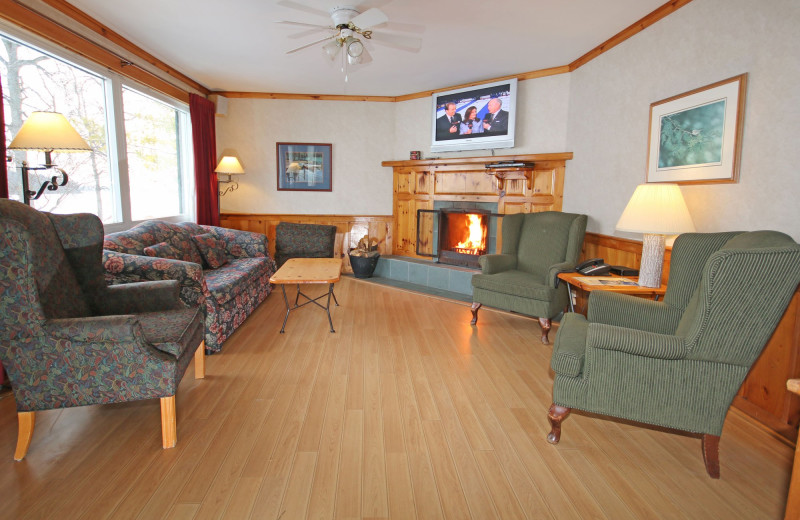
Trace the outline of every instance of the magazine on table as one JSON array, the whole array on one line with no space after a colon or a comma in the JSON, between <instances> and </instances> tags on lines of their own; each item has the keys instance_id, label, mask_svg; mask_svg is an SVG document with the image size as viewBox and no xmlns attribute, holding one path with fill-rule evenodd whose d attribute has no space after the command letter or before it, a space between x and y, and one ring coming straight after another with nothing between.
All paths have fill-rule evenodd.
<instances>
[{"instance_id":1,"label":"magazine on table","mask_svg":"<svg viewBox=\"0 0 800 520\"><path fill-rule=\"evenodd\" d=\"M576 277L576 279L580 282L586 285L609 286L639 286L634 280L628 278L596 276Z\"/></svg>"}]
</instances>

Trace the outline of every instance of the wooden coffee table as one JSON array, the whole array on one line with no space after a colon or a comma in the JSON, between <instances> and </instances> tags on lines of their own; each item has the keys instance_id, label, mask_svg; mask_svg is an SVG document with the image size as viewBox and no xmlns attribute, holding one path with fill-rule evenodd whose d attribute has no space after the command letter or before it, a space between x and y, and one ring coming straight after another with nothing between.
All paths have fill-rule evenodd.
<instances>
[{"instance_id":1,"label":"wooden coffee table","mask_svg":"<svg viewBox=\"0 0 800 520\"><path fill-rule=\"evenodd\" d=\"M312 303L325 310L328 317L331 333L335 332L330 313L330 301L332 295L336 306L339 305L333 292L334 283L340 280L342 263L341 259L331 258L294 258L286 261L281 268L270 277L270 283L281 285L283 296L287 310L280 333L284 333L286 323L291 311ZM321 284L328 283L328 292L313 299L300 291L301 284ZM297 290L294 306L290 306L285 287L290 284L296 284ZM297 304L301 295L308 300L301 304ZM327 296L327 300L324 306L317 301Z\"/></svg>"}]
</instances>

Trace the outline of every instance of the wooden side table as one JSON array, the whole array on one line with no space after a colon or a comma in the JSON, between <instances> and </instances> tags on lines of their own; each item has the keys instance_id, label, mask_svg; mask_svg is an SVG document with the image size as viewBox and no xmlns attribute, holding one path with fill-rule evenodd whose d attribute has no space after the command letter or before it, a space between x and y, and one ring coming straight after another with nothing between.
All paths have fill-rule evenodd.
<instances>
[{"instance_id":1,"label":"wooden side table","mask_svg":"<svg viewBox=\"0 0 800 520\"><path fill-rule=\"evenodd\" d=\"M567 284L569 296L569 307L571 312L575 312L576 302L579 313L586 314L588 303L588 294L593 291L608 291L648 298L657 300L665 294L667 286L663 284L658 288L641 287L637 285L608 285L596 282L604 279L623 280L636 283L637 277L623 277L615 275L595 277L588 277L576 272L558 273L558 278Z\"/></svg>"}]
</instances>

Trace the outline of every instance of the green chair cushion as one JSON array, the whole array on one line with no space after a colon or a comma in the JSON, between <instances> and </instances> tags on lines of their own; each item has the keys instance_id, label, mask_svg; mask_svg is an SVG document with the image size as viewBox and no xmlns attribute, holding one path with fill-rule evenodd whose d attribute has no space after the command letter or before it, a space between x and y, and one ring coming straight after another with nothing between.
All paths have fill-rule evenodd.
<instances>
[{"instance_id":1,"label":"green chair cushion","mask_svg":"<svg viewBox=\"0 0 800 520\"><path fill-rule=\"evenodd\" d=\"M489 275L477 274L472 277L472 283L473 287L499 293L537 300L549 301L552 297L555 290L551 287L547 286L544 279L529 273L517 270L511 270Z\"/></svg>"}]
</instances>

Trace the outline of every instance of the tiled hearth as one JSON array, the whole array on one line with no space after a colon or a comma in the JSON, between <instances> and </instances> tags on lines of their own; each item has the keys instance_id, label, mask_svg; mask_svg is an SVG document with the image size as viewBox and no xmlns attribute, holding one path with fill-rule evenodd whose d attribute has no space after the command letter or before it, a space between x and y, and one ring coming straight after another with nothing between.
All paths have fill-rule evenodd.
<instances>
[{"instance_id":1,"label":"tiled hearth","mask_svg":"<svg viewBox=\"0 0 800 520\"><path fill-rule=\"evenodd\" d=\"M430 261L401 256L389 256L380 257L373 277L377 283L384 280L389 284L439 295L465 301L471 301L472 292L471 279L472 275L481 272L477 270L441 264Z\"/></svg>"}]
</instances>

